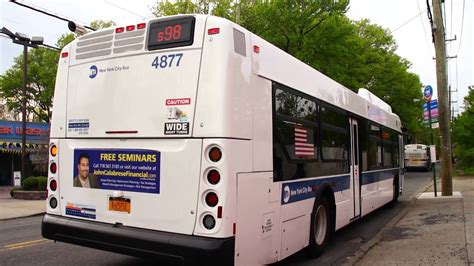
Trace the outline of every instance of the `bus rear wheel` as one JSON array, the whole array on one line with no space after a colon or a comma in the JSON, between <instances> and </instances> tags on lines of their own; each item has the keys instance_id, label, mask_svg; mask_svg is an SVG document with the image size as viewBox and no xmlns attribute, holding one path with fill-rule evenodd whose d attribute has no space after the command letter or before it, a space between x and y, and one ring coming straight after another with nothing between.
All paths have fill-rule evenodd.
<instances>
[{"instance_id":1,"label":"bus rear wheel","mask_svg":"<svg viewBox=\"0 0 474 266\"><path fill-rule=\"evenodd\" d=\"M308 247L307 252L310 257L319 257L324 250L329 240L332 233L333 223L332 212L331 205L326 197L322 197L319 199L317 199L314 205L312 214L311 218L310 237L310 242Z\"/></svg>"}]
</instances>

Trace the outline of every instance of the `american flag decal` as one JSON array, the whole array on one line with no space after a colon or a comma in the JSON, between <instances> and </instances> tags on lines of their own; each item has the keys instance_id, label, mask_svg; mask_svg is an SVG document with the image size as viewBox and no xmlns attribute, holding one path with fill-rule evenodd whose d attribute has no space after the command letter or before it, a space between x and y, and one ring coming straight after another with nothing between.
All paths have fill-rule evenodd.
<instances>
[{"instance_id":1,"label":"american flag decal","mask_svg":"<svg viewBox=\"0 0 474 266\"><path fill-rule=\"evenodd\" d=\"M308 129L303 127L297 126L295 126L295 155L298 156L314 156L314 144L308 143Z\"/></svg>"}]
</instances>

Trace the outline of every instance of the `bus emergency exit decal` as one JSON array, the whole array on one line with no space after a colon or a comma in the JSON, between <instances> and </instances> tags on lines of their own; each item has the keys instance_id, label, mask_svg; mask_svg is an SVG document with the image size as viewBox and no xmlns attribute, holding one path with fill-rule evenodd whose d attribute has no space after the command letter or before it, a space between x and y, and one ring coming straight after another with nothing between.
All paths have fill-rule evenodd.
<instances>
[{"instance_id":1,"label":"bus emergency exit decal","mask_svg":"<svg viewBox=\"0 0 474 266\"><path fill-rule=\"evenodd\" d=\"M131 149L74 149L74 187L90 188L151 193L160 194L160 152L151 150Z\"/></svg>"}]
</instances>

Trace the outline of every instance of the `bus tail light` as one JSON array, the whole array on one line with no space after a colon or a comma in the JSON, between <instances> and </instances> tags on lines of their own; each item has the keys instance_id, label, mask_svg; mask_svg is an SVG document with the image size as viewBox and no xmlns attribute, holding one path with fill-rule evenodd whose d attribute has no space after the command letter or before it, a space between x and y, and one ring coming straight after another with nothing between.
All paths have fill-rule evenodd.
<instances>
[{"instance_id":1,"label":"bus tail light","mask_svg":"<svg viewBox=\"0 0 474 266\"><path fill-rule=\"evenodd\" d=\"M219 34L220 32L220 28L210 28L212 29L208 29L208 35L210 35Z\"/></svg>"},{"instance_id":2,"label":"bus tail light","mask_svg":"<svg viewBox=\"0 0 474 266\"><path fill-rule=\"evenodd\" d=\"M215 207L218 203L219 200L217 194L213 192L210 192L206 194L205 199L207 205L211 207Z\"/></svg>"},{"instance_id":3,"label":"bus tail light","mask_svg":"<svg viewBox=\"0 0 474 266\"><path fill-rule=\"evenodd\" d=\"M223 208L224 207L220 206L218 208L217 214L217 218L220 218L218 219L222 218Z\"/></svg>"},{"instance_id":4,"label":"bus tail light","mask_svg":"<svg viewBox=\"0 0 474 266\"><path fill-rule=\"evenodd\" d=\"M57 147L56 145L52 145L50 149L50 152L51 156L55 157L57 154Z\"/></svg>"},{"instance_id":5,"label":"bus tail light","mask_svg":"<svg viewBox=\"0 0 474 266\"><path fill-rule=\"evenodd\" d=\"M120 28L116 28L115 32L118 33L123 33L125 29L123 28L125 27L118 27Z\"/></svg>"},{"instance_id":6,"label":"bus tail light","mask_svg":"<svg viewBox=\"0 0 474 266\"><path fill-rule=\"evenodd\" d=\"M253 51L256 53L260 53L260 47L256 45L253 46Z\"/></svg>"},{"instance_id":7,"label":"bus tail light","mask_svg":"<svg viewBox=\"0 0 474 266\"><path fill-rule=\"evenodd\" d=\"M203 224L206 229L211 230L215 227L216 223L216 222L215 218L211 215L207 214L209 215L205 215L203 219Z\"/></svg>"},{"instance_id":8,"label":"bus tail light","mask_svg":"<svg viewBox=\"0 0 474 266\"><path fill-rule=\"evenodd\" d=\"M57 203L58 203L56 198L54 197L53 197L49 200L49 204L52 209L55 209L57 207Z\"/></svg>"},{"instance_id":9,"label":"bus tail light","mask_svg":"<svg viewBox=\"0 0 474 266\"><path fill-rule=\"evenodd\" d=\"M215 185L219 183L220 179L220 173L216 170L210 170L207 175L207 179L210 184Z\"/></svg>"},{"instance_id":10,"label":"bus tail light","mask_svg":"<svg viewBox=\"0 0 474 266\"><path fill-rule=\"evenodd\" d=\"M68 52L63 52L62 54L61 52L61 57L64 58L68 57Z\"/></svg>"},{"instance_id":11,"label":"bus tail light","mask_svg":"<svg viewBox=\"0 0 474 266\"><path fill-rule=\"evenodd\" d=\"M57 171L57 164L54 162L52 162L50 166L50 170L52 174L55 174Z\"/></svg>"},{"instance_id":12,"label":"bus tail light","mask_svg":"<svg viewBox=\"0 0 474 266\"><path fill-rule=\"evenodd\" d=\"M135 30L135 25L130 25L126 27L126 31L131 31Z\"/></svg>"},{"instance_id":13,"label":"bus tail light","mask_svg":"<svg viewBox=\"0 0 474 266\"><path fill-rule=\"evenodd\" d=\"M50 188L52 191L56 191L57 187L57 181L53 179L54 180L51 180L50 184Z\"/></svg>"},{"instance_id":14,"label":"bus tail light","mask_svg":"<svg viewBox=\"0 0 474 266\"><path fill-rule=\"evenodd\" d=\"M222 152L220 148L216 147L212 147L209 151L209 159L213 162L218 162L222 157Z\"/></svg>"},{"instance_id":15,"label":"bus tail light","mask_svg":"<svg viewBox=\"0 0 474 266\"><path fill-rule=\"evenodd\" d=\"M141 23L137 24L137 29L144 29L146 27L146 23Z\"/></svg>"}]
</instances>

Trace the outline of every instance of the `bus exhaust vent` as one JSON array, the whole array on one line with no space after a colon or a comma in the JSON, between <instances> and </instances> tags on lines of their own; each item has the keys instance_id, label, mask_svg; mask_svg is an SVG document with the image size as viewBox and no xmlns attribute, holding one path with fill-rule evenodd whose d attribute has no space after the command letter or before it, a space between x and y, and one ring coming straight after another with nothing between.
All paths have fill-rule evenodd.
<instances>
[{"instance_id":1,"label":"bus exhaust vent","mask_svg":"<svg viewBox=\"0 0 474 266\"><path fill-rule=\"evenodd\" d=\"M76 51L76 58L77 60L109 55L121 53L132 51L142 50L144 46L145 37L145 29L127 32L116 33L113 29L95 32L79 37L78 39Z\"/></svg>"}]
</instances>

